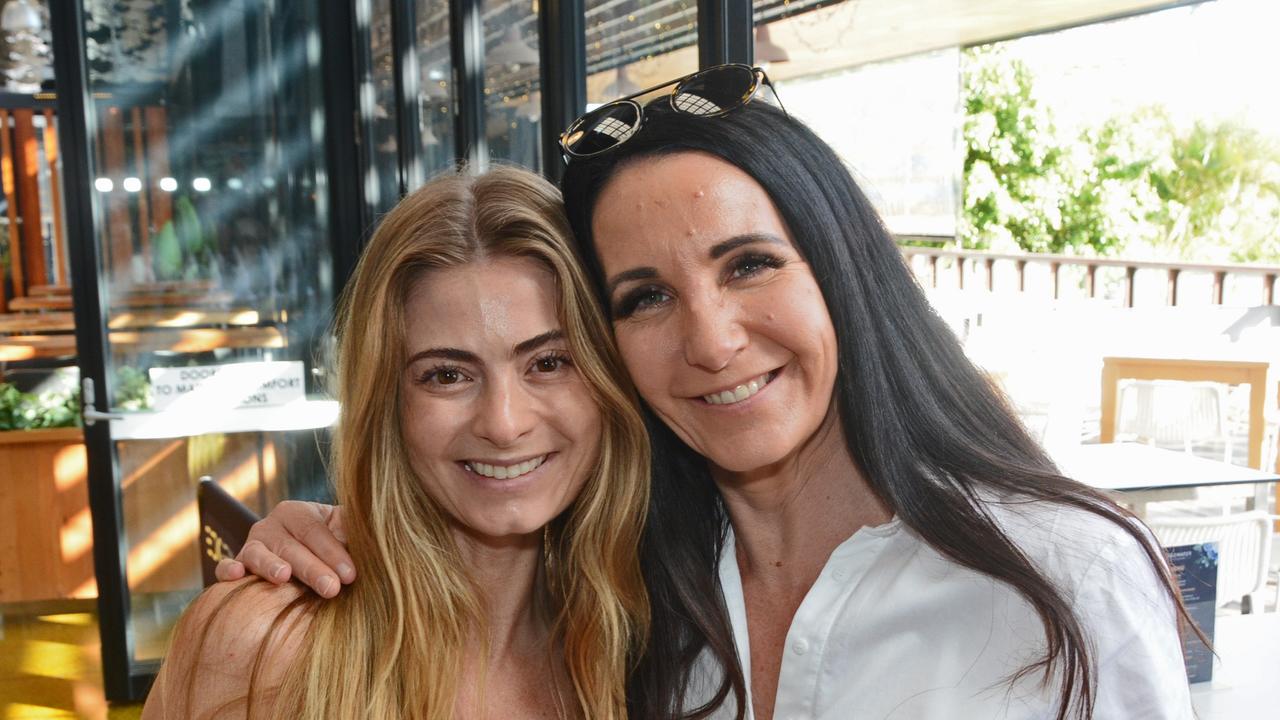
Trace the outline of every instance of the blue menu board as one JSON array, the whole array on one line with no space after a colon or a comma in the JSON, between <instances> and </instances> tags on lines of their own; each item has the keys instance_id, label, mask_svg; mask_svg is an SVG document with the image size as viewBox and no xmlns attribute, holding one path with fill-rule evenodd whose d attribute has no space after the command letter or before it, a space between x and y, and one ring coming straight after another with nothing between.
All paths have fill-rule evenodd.
<instances>
[{"instance_id":1,"label":"blue menu board","mask_svg":"<svg viewBox=\"0 0 1280 720\"><path fill-rule=\"evenodd\" d=\"M1191 617L1212 642L1214 634L1218 570L1218 551L1216 543L1210 543L1167 547L1165 550L1177 579L1182 599ZM1189 682L1194 683L1212 680L1213 657L1210 651L1193 632L1187 631L1182 637L1184 660Z\"/></svg>"}]
</instances>

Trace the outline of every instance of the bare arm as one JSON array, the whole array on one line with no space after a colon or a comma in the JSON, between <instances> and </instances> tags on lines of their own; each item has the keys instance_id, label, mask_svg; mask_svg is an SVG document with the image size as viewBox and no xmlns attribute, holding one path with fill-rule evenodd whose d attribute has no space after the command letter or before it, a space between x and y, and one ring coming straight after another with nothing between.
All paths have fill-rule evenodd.
<instances>
[{"instance_id":1,"label":"bare arm","mask_svg":"<svg viewBox=\"0 0 1280 720\"><path fill-rule=\"evenodd\" d=\"M294 586L279 587L251 579L233 583L220 583L206 590L184 613L177 627L163 666L150 691L142 716L143 720L167 720L222 717L229 713L239 716L251 707L253 717L272 717L271 699L298 652L309 614L306 606L282 617L286 607L304 591ZM249 695L250 682L255 688L251 706Z\"/></svg>"},{"instance_id":2,"label":"bare arm","mask_svg":"<svg viewBox=\"0 0 1280 720\"><path fill-rule=\"evenodd\" d=\"M221 582L243 578L248 572L278 585L295 578L326 599L336 596L343 585L352 583L356 576L354 565L345 547L341 508L312 502L286 501L276 506L267 516L253 526L246 543L235 560L224 560L218 564L217 577Z\"/></svg>"}]
</instances>

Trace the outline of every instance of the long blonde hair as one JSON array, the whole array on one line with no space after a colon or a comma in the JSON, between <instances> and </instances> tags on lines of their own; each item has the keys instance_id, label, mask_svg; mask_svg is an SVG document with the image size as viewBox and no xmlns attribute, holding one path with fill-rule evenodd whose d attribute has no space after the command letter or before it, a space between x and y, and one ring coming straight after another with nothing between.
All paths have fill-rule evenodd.
<instances>
[{"instance_id":1,"label":"long blonde hair","mask_svg":"<svg viewBox=\"0 0 1280 720\"><path fill-rule=\"evenodd\" d=\"M316 607L300 655L275 697L274 706L298 718L451 718L465 645L483 637L486 620L474 586L446 527L447 519L411 470L401 433L400 380L406 355L404 305L410 287L426 270L460 266L486 256L533 257L556 277L559 320L575 364L599 406L603 420L597 461L577 500L547 528L546 600L555 614L554 636L560 643L580 714L589 718L625 718L625 681L646 636L649 607L638 562L638 548L648 500L648 439L607 328L573 248L557 189L528 171L500 167L479 176L461 172L439 177L406 197L380 222L341 298L337 320L336 391L342 407L330 465L348 536L348 549L362 574L334 600Z\"/></svg>"}]
</instances>

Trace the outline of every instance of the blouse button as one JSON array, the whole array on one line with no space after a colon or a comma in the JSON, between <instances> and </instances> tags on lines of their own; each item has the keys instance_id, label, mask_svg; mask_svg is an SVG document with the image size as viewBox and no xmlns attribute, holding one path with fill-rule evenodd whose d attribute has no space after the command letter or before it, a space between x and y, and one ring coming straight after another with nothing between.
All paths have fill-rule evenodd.
<instances>
[{"instance_id":1,"label":"blouse button","mask_svg":"<svg viewBox=\"0 0 1280 720\"><path fill-rule=\"evenodd\" d=\"M806 640L798 640L792 645L793 652L798 655L803 655L808 651L809 646Z\"/></svg>"}]
</instances>

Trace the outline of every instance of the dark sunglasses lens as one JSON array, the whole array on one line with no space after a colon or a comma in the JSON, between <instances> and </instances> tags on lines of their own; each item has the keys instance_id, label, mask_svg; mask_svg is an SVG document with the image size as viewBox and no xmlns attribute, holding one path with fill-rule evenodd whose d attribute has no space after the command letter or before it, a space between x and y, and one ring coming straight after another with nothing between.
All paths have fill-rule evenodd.
<instances>
[{"instance_id":1,"label":"dark sunglasses lens","mask_svg":"<svg viewBox=\"0 0 1280 720\"><path fill-rule=\"evenodd\" d=\"M575 125L563 140L564 149L574 155L586 157L604 151L625 141L635 132L639 124L639 109L634 103L618 102L603 106L583 116Z\"/></svg>"},{"instance_id":2,"label":"dark sunglasses lens","mask_svg":"<svg viewBox=\"0 0 1280 720\"><path fill-rule=\"evenodd\" d=\"M729 65L703 71L681 83L674 92L672 100L675 110L694 115L714 115L742 105L749 100L755 81L755 71L745 66Z\"/></svg>"}]
</instances>

